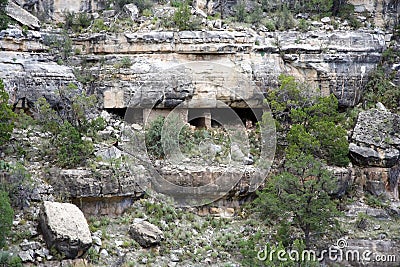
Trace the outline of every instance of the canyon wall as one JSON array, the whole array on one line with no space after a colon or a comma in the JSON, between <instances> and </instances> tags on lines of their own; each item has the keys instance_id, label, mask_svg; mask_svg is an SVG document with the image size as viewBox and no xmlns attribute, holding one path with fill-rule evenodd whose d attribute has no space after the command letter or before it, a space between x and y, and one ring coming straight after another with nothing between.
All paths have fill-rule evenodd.
<instances>
[{"instance_id":1,"label":"canyon wall","mask_svg":"<svg viewBox=\"0 0 400 267\"><path fill-rule=\"evenodd\" d=\"M32 31L26 36L19 33L17 29L3 31L0 41L1 52L0 63L0 77L5 80L6 87L15 103L22 99L32 102L41 96L51 99L59 88L74 83L82 87L76 76L76 70L88 71L95 77L91 87L101 96L104 108L149 107L162 97L162 103L158 103L160 108L171 108L178 105L185 99L217 97L232 106L238 105L234 95L240 89L240 80L245 80L262 92L276 86L280 74L292 75L308 84L315 90L319 87L321 95L335 94L341 106L352 107L359 103L368 73L376 67L391 36L372 31L313 31L305 33L295 32L273 32L234 31L156 32L116 34L93 34L73 38L72 50L75 54L70 55L66 64L56 61L49 52L52 48L45 43L48 38L57 38L57 34ZM231 90L218 89L218 93L212 94L217 89L197 88L194 81L208 76L209 82L220 81L220 85ZM129 63L126 67L121 63L128 58ZM248 95L243 98L252 98L256 95ZM63 53L61 44L58 52Z\"/></svg>"}]
</instances>

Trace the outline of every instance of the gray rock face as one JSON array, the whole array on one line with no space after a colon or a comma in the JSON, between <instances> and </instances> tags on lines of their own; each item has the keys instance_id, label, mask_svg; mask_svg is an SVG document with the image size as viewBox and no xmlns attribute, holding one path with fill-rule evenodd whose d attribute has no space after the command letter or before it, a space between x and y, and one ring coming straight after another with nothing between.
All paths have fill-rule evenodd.
<instances>
[{"instance_id":1,"label":"gray rock face","mask_svg":"<svg viewBox=\"0 0 400 267\"><path fill-rule=\"evenodd\" d=\"M129 232L133 239L139 243L142 247L148 247L159 244L162 239L164 238L163 235L162 231L156 226L146 221L135 221L130 227Z\"/></svg>"},{"instance_id":2,"label":"gray rock face","mask_svg":"<svg viewBox=\"0 0 400 267\"><path fill-rule=\"evenodd\" d=\"M382 150L378 149L376 150L372 148L362 146L358 146L352 142L349 147L350 154L352 158L358 165L365 166L374 166L389 167L393 166L398 162L399 156L399 151L395 149L390 149Z\"/></svg>"},{"instance_id":3,"label":"gray rock face","mask_svg":"<svg viewBox=\"0 0 400 267\"><path fill-rule=\"evenodd\" d=\"M91 197L101 197L114 195L125 196L140 194L142 193L142 191L135 182L135 178L127 173L124 177L121 171L121 176L112 178L112 173L109 171L100 171L96 177L90 170L80 170L76 169L62 170L54 169L49 177L49 181L56 193L67 195L72 198Z\"/></svg>"},{"instance_id":4,"label":"gray rock face","mask_svg":"<svg viewBox=\"0 0 400 267\"><path fill-rule=\"evenodd\" d=\"M86 220L82 212L75 205L68 203L61 203L45 201L41 209L40 216L40 227L47 245L49 249L55 246L56 250L67 258L74 258L82 256L90 247L92 244L92 237Z\"/></svg>"},{"instance_id":5,"label":"gray rock face","mask_svg":"<svg viewBox=\"0 0 400 267\"><path fill-rule=\"evenodd\" d=\"M229 88L235 87L233 83L229 84L225 81L233 80L234 71L244 78L248 78L265 88L276 86L279 73L292 75L311 84L312 88L320 87L323 94L334 93L339 100L340 105L345 107L357 105L361 96L360 89L366 81L368 72L375 67L385 46L384 35L378 33L359 31L310 32L306 33L292 32L279 32L264 34L251 32L225 31L183 31L181 32L146 32L128 33L117 37L119 42L118 51L126 53L136 52L137 56L130 56L133 66L128 70L124 70L122 74L134 78L117 82L99 81L98 87L104 94L105 106L110 108L137 107L140 102L144 107L151 99L163 97L164 107L173 107L190 98L199 94L202 90L192 84L198 77L195 69L185 68L184 73L188 78L184 79L179 76L181 69L173 71L174 66L199 60L205 60L209 63L223 64L231 69L232 77L226 77L225 73L218 70L202 70L197 73L205 73L223 86ZM108 54L115 53L116 49L107 36L77 40L77 45L81 45L89 51ZM154 56L143 58L140 53L164 54L162 58ZM229 99L232 95L222 95L223 99ZM213 55L203 59L202 54ZM190 55L198 55L196 60ZM241 55L238 61L237 54ZM211 95L213 91L207 91Z\"/></svg>"},{"instance_id":6,"label":"gray rock face","mask_svg":"<svg viewBox=\"0 0 400 267\"><path fill-rule=\"evenodd\" d=\"M115 175L109 170L101 170L95 173L89 170L70 169L68 170L52 169L47 178L54 190L54 194L68 197L75 204L87 215L95 215L99 216L108 214L120 215L132 204L133 200L143 195L143 191L137 183L137 177L126 171L121 170L119 175Z\"/></svg>"},{"instance_id":7,"label":"gray rock face","mask_svg":"<svg viewBox=\"0 0 400 267\"><path fill-rule=\"evenodd\" d=\"M126 10L129 14L132 20L134 21L138 18L139 12L139 10L135 4L128 4L124 6L124 10Z\"/></svg>"},{"instance_id":8,"label":"gray rock face","mask_svg":"<svg viewBox=\"0 0 400 267\"><path fill-rule=\"evenodd\" d=\"M356 203L349 205L348 206L348 211L346 212L346 216L351 217L357 217L359 213L360 214L365 214L372 217L383 220L389 219L390 217L387 211L383 209L375 208L370 207L365 204L360 202L356 202Z\"/></svg>"},{"instance_id":9,"label":"gray rock face","mask_svg":"<svg viewBox=\"0 0 400 267\"><path fill-rule=\"evenodd\" d=\"M6 11L7 15L24 25L28 26L31 29L39 29L40 27L40 22L38 18L37 18L27 11L14 3L10 1L6 7Z\"/></svg>"},{"instance_id":10,"label":"gray rock face","mask_svg":"<svg viewBox=\"0 0 400 267\"><path fill-rule=\"evenodd\" d=\"M20 244L20 246L23 251L32 250L37 250L41 247L39 243L34 241L30 241L30 242L26 240L24 240L23 243Z\"/></svg>"},{"instance_id":11,"label":"gray rock face","mask_svg":"<svg viewBox=\"0 0 400 267\"><path fill-rule=\"evenodd\" d=\"M329 32L311 31L306 33L290 32L259 33L249 31L224 31L140 32L111 35L105 34L89 34L74 38L73 50L80 49L83 56L90 54L90 61L98 65L99 74L93 86L102 98L104 108L150 108L161 98L158 108L172 108L190 99L193 107L215 107L215 103L205 103L204 99L218 99L229 105L239 107L237 92L247 99L257 99L257 95L243 93L237 90L243 87L242 81L253 81L262 88L270 88L277 85L279 74L284 73L308 82L312 88L321 88L323 96L333 92L338 97L341 107L354 106L360 101L361 89L367 78L368 72L375 68L381 57L381 53L386 46L384 34L364 31L335 31ZM40 38L25 39L16 33L11 32L0 39L0 46L3 50L23 52L0 52L0 77L5 80L6 88L14 97L15 101L24 97L35 100L42 95L53 95L58 88L72 82L78 84L71 68L51 62L51 57L43 52L49 48L45 43L46 34L36 34ZM130 67L117 69L113 67L127 55L132 63ZM204 78L206 82L217 83L219 87L206 88L195 82ZM210 68L212 64L219 64L224 67ZM221 90L221 87L232 89L231 91ZM200 61L206 62L205 67L199 64ZM31 55L30 51L35 51L40 53ZM187 67L187 63L192 63L194 67ZM116 74L120 79L113 79Z\"/></svg>"},{"instance_id":12,"label":"gray rock face","mask_svg":"<svg viewBox=\"0 0 400 267\"><path fill-rule=\"evenodd\" d=\"M114 146L111 147L97 152L96 151L96 156L100 157L104 160L117 159L121 157L122 155L122 151L121 151L117 148Z\"/></svg>"},{"instance_id":13,"label":"gray rock face","mask_svg":"<svg viewBox=\"0 0 400 267\"><path fill-rule=\"evenodd\" d=\"M30 53L15 53L7 51L0 51L0 77L5 80L5 85L9 92L10 98L15 104L22 105L21 102L26 103L32 103L42 96L50 100L55 99L57 92L60 88L68 86L69 83L73 83L78 84L70 67L59 65L52 61L48 55L42 54L31 55Z\"/></svg>"},{"instance_id":14,"label":"gray rock face","mask_svg":"<svg viewBox=\"0 0 400 267\"><path fill-rule=\"evenodd\" d=\"M89 13L106 9L107 1L101 0L70 0L66 1L60 0L18 0L17 2L25 9L30 10L34 10L42 17L49 18L60 21L63 21L63 16L66 11L73 12L82 12Z\"/></svg>"},{"instance_id":15,"label":"gray rock face","mask_svg":"<svg viewBox=\"0 0 400 267\"><path fill-rule=\"evenodd\" d=\"M350 150L350 155L357 165L363 166L392 167L398 163L400 156L400 116L383 110L372 109L361 113L360 113L351 139Z\"/></svg>"},{"instance_id":16,"label":"gray rock face","mask_svg":"<svg viewBox=\"0 0 400 267\"><path fill-rule=\"evenodd\" d=\"M33 262L34 260L34 252L31 250L27 250L29 251L22 251L18 253L18 255L21 259L22 262Z\"/></svg>"}]
</instances>

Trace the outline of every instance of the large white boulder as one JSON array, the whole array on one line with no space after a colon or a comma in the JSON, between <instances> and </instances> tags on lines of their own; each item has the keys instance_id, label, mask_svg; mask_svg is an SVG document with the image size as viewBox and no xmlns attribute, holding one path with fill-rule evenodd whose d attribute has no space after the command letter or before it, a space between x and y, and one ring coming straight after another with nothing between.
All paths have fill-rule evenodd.
<instances>
[{"instance_id":1,"label":"large white boulder","mask_svg":"<svg viewBox=\"0 0 400 267\"><path fill-rule=\"evenodd\" d=\"M44 238L49 249L54 247L59 253L67 258L76 258L84 254L89 249L92 244L92 239L88 224L81 210L75 205L68 203L62 203L45 201L41 207L40 216L40 227Z\"/></svg>"}]
</instances>

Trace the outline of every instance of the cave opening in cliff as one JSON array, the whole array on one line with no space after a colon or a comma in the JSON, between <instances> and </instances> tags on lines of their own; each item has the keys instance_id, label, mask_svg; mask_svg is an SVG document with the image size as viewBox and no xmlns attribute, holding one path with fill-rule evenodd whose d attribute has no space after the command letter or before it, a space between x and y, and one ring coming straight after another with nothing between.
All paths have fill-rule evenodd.
<instances>
[{"instance_id":1,"label":"cave opening in cliff","mask_svg":"<svg viewBox=\"0 0 400 267\"><path fill-rule=\"evenodd\" d=\"M104 109L109 113L115 115L121 118L124 118L125 114L127 110L127 108L106 108L108 109Z\"/></svg>"},{"instance_id":2,"label":"cave opening in cliff","mask_svg":"<svg viewBox=\"0 0 400 267\"><path fill-rule=\"evenodd\" d=\"M211 123L210 125L207 125L208 122L207 119L211 119L211 115L209 109L195 108L188 110L188 123L193 126L194 126L197 128L204 128L211 127Z\"/></svg>"},{"instance_id":3,"label":"cave opening in cliff","mask_svg":"<svg viewBox=\"0 0 400 267\"><path fill-rule=\"evenodd\" d=\"M249 128L255 126L257 122L261 120L263 112L263 109L259 108L253 108L255 109L247 108L230 108L232 109L224 108L219 109L212 109L211 114L212 119L222 125L242 124Z\"/></svg>"},{"instance_id":4,"label":"cave opening in cliff","mask_svg":"<svg viewBox=\"0 0 400 267\"><path fill-rule=\"evenodd\" d=\"M247 126L250 122L252 126L255 126L257 122L258 122L262 120L263 110L262 108L232 108L242 121L243 124Z\"/></svg>"},{"instance_id":5,"label":"cave opening in cliff","mask_svg":"<svg viewBox=\"0 0 400 267\"><path fill-rule=\"evenodd\" d=\"M240 124L241 123L247 127L251 127L255 126L257 122L261 120L263 112L263 109L259 108L252 109L250 108L215 108L211 109L201 108L195 109L189 109L188 114L188 122L193 126L200 128L221 127L224 125Z\"/></svg>"},{"instance_id":6,"label":"cave opening in cliff","mask_svg":"<svg viewBox=\"0 0 400 267\"><path fill-rule=\"evenodd\" d=\"M107 109L107 111L111 113L119 116L119 117L124 119L125 121L126 122L130 124L135 123L139 124L143 123L143 109L139 108L123 108L121 109Z\"/></svg>"}]
</instances>

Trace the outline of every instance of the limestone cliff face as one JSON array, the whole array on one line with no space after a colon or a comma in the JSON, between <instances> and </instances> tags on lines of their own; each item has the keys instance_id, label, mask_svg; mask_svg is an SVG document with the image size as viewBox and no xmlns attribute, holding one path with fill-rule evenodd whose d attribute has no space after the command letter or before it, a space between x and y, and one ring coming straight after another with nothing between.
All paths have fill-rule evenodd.
<instances>
[{"instance_id":1,"label":"limestone cliff face","mask_svg":"<svg viewBox=\"0 0 400 267\"><path fill-rule=\"evenodd\" d=\"M73 39L72 51L81 51L79 55L71 56L69 66L56 64L53 56L48 53L49 48L44 40L50 33L32 32L26 37L15 30L9 30L0 37L1 61L0 77L5 79L6 86L15 102L23 98L33 101L44 95L50 98L61 87L71 82L79 84L72 71L74 67L81 68L80 63L84 60L91 63L89 71L96 77L92 86L102 98L106 108L145 107L162 98L163 102L158 106L172 108L188 98L205 97L211 92L194 86L196 73L203 73L204 77L212 73L212 79L224 81L223 87L234 88L240 85L235 75L254 82L262 92L277 85L277 77L282 73L294 76L310 84L312 88L320 88L322 96L333 92L343 107L355 106L360 100L364 83L368 74L378 63L385 48L388 37L379 32L359 31L316 31L304 33L295 32L257 33L253 31L201 31L128 33L115 35L97 34L77 37ZM218 71L213 68L201 69L199 65L191 68L181 64L196 64L196 62L206 62L231 69L232 73L225 71ZM237 104L231 93L222 93L221 99L225 99L228 105L233 106ZM130 61L129 67L119 64L127 57Z\"/></svg>"},{"instance_id":2,"label":"limestone cliff face","mask_svg":"<svg viewBox=\"0 0 400 267\"><path fill-rule=\"evenodd\" d=\"M58 90L73 82L79 88L98 95L102 108L111 109L135 108L143 109L142 118L155 104L158 109L170 109L183 104L185 108L217 108L224 107L220 102L234 108L242 108L251 103L252 107L261 107L263 95L269 88L277 86L279 74L291 75L309 84L316 94L327 95L331 93L336 95L342 108L356 106L361 100L368 73L378 65L391 40L391 35L380 30L333 30L333 26L320 24L319 29L303 33L294 31L282 32L268 32L260 30L244 29L209 31L157 31L114 33L99 33L64 36L56 30L22 32L18 27L0 32L0 78L4 79L6 87L14 104L19 107L31 104L43 95L52 104L56 101ZM99 1L38 1L31 8L39 12L41 8L55 14L66 7L71 11L93 11L101 9ZM123 188L114 191L93 180L69 179L76 181L83 181L82 185L60 186L76 193L73 197L98 197L100 193L110 195L122 195L126 193ZM377 3L365 1L356 5L358 12L376 12ZM356 155L369 155L363 147L351 151ZM77 190L87 183L92 186L85 192ZM68 48L66 38L71 38L73 44ZM128 182L127 189L132 192L129 179L121 179ZM345 176L352 176L348 170L344 170ZM382 167L391 168L391 163ZM356 139L354 145L361 146ZM398 153L393 155L398 161Z\"/></svg>"}]
</instances>

